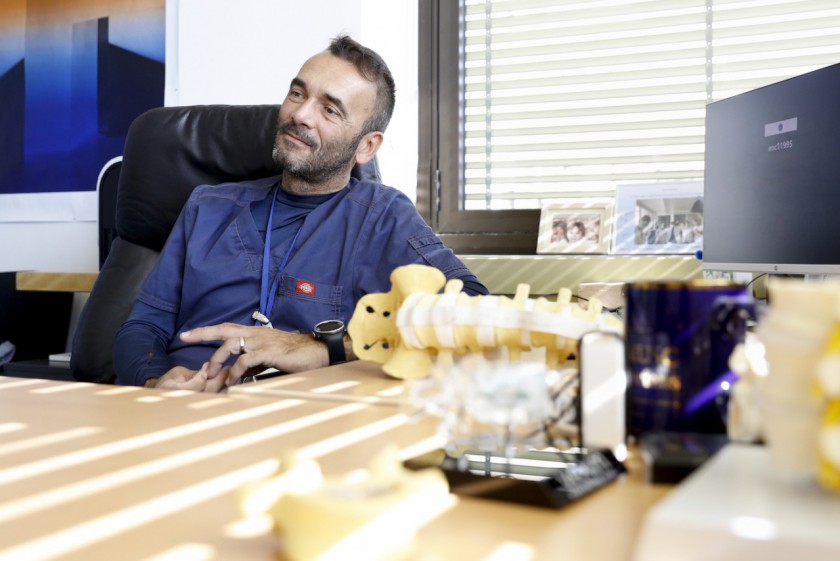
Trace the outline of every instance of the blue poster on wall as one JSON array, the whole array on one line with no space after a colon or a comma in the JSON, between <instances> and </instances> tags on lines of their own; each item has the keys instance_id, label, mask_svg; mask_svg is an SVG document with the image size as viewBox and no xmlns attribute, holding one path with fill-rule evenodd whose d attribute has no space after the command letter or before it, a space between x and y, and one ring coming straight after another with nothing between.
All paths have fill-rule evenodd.
<instances>
[{"instance_id":1,"label":"blue poster on wall","mask_svg":"<svg viewBox=\"0 0 840 561\"><path fill-rule=\"evenodd\" d=\"M134 118L148 109L163 105L165 74L165 0L4 0L0 6L0 194L93 191L103 164L122 154L127 128Z\"/></svg>"}]
</instances>

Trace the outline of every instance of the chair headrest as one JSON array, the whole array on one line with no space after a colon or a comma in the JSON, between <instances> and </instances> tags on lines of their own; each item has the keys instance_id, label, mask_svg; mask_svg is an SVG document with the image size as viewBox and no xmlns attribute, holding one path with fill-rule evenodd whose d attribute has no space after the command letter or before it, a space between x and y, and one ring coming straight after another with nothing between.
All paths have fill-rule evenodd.
<instances>
[{"instance_id":1,"label":"chair headrest","mask_svg":"<svg viewBox=\"0 0 840 561\"><path fill-rule=\"evenodd\" d=\"M142 114L132 123L127 134L117 195L116 226L118 235L126 240L157 251L162 248L183 206L193 189L199 185L256 179L281 173L271 156L274 140L279 105L204 105L195 106L155 108ZM376 159L353 169L353 176L364 179L380 180Z\"/></svg>"}]
</instances>

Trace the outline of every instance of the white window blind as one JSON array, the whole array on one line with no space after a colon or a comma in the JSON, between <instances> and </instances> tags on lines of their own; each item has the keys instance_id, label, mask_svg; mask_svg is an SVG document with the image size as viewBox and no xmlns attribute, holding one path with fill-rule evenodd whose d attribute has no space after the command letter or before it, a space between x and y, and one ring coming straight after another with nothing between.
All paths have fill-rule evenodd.
<instances>
[{"instance_id":1,"label":"white window blind","mask_svg":"<svg viewBox=\"0 0 840 561\"><path fill-rule=\"evenodd\" d=\"M616 184L702 179L705 107L706 103L840 61L840 2L835 0L466 0L464 30L464 210L536 209L559 198L612 196Z\"/></svg>"}]
</instances>

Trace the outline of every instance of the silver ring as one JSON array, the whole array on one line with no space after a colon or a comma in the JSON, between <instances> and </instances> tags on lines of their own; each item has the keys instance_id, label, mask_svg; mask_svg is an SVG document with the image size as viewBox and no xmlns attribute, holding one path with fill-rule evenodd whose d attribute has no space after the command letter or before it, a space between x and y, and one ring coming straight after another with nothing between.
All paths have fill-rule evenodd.
<instances>
[{"instance_id":1,"label":"silver ring","mask_svg":"<svg viewBox=\"0 0 840 561\"><path fill-rule=\"evenodd\" d=\"M239 339L239 354L242 354L246 352L245 349L245 341L244 337L240 336Z\"/></svg>"}]
</instances>

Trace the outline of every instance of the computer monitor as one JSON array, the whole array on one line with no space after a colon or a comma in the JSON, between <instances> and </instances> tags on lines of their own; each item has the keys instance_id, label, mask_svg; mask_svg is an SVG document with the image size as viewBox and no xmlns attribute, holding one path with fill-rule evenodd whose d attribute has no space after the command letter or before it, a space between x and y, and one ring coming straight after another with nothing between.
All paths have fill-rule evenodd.
<instances>
[{"instance_id":1,"label":"computer monitor","mask_svg":"<svg viewBox=\"0 0 840 561\"><path fill-rule=\"evenodd\" d=\"M840 63L708 104L706 114L704 204L703 270L713 270L817 275L840 273Z\"/></svg>"}]
</instances>

